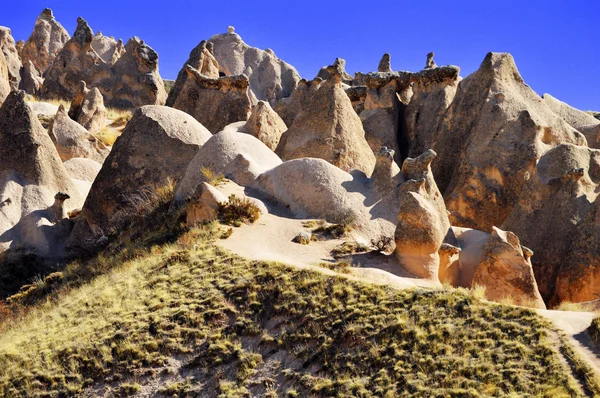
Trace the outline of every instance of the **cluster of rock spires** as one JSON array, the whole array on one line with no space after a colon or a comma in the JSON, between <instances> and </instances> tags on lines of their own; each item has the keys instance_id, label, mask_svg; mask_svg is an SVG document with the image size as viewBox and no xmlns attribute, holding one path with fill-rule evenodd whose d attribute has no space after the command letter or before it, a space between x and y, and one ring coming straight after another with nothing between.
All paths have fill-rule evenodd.
<instances>
[{"instance_id":1,"label":"cluster of rock spires","mask_svg":"<svg viewBox=\"0 0 600 398\"><path fill-rule=\"evenodd\" d=\"M176 181L174 206L186 205L188 224L215 219L217 204L227 199L209 183L205 170L224 176L256 195L288 208L296 218L322 218L332 222L354 221L354 239L365 243L388 239L397 265L417 277L461 287L485 286L488 299L499 301L509 297L519 304L542 308L566 301L581 302L600 298L600 121L546 94L541 98L524 82L510 54L488 53L477 71L462 80L458 66L438 66L429 52L423 71L393 71L390 54L383 55L376 72L347 74L343 58L321 69L313 80L301 79L296 70L272 52L247 46L231 26L225 34L215 35L192 50L167 98L158 70L158 55L140 39L133 38L126 44L93 32L82 18L71 39L48 9L39 17L30 40L16 45L7 28L0 29L0 217L0 249L26 246L49 258L77 257L95 252L135 216L140 196ZM18 88L33 94L62 97L72 101L68 111L60 106L46 133ZM107 106L137 109L113 148L107 147L94 135L106 124ZM269 208L254 198L267 213Z\"/></svg>"}]
</instances>

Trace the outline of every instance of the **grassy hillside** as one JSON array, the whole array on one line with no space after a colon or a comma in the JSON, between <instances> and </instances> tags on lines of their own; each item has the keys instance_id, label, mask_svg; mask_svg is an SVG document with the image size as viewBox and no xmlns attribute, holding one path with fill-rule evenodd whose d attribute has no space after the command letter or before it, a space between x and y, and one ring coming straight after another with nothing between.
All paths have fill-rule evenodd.
<instances>
[{"instance_id":1,"label":"grassy hillside","mask_svg":"<svg viewBox=\"0 0 600 398\"><path fill-rule=\"evenodd\" d=\"M439 291L395 290L277 264L243 260L211 244L211 238L219 234L214 226L185 232L176 242L158 245L146 250L126 250L94 259L84 267L111 270L76 288L62 280L73 270L41 280L14 299L22 301L37 290L51 293L18 320L5 319L0 336L0 396L94 396L102 392L123 396L146 393L162 396L347 396L579 396L583 393L558 353L561 343L547 323L529 310L487 303L464 290Z\"/></svg>"}]
</instances>

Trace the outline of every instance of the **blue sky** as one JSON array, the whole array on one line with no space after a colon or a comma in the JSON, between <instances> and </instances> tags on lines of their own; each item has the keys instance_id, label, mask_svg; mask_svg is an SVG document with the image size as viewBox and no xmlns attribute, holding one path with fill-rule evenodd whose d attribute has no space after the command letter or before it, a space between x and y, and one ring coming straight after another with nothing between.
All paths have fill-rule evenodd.
<instances>
[{"instance_id":1,"label":"blue sky","mask_svg":"<svg viewBox=\"0 0 600 398\"><path fill-rule=\"evenodd\" d=\"M453 64L461 66L461 75L465 76L476 70L488 51L511 52L525 80L540 95L546 92L578 108L600 110L600 1L535 0L475 1L345 1L222 1L119 1L111 0L89 1L27 0L4 2L0 15L0 24L11 28L15 39L26 39L31 32L36 18L45 6L52 8L57 19L72 35L78 15L84 17L95 31L101 30L105 35L126 39L135 35L143 39L159 53L160 71L163 78L174 78L193 47L213 34L225 32L228 25L232 25L248 44L261 48L271 48L281 58L295 66L303 77L313 78L321 66L332 63L336 56L347 59L347 72L375 70L383 52L391 53L393 70L416 70L423 68L426 52L435 51L438 65Z\"/></svg>"}]
</instances>

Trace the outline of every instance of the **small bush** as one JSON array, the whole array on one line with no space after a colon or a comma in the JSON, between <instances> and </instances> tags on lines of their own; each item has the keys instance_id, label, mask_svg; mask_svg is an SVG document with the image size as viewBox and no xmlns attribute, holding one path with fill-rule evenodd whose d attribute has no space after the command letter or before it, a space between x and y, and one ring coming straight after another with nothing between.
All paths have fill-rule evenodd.
<instances>
[{"instance_id":1,"label":"small bush","mask_svg":"<svg viewBox=\"0 0 600 398\"><path fill-rule=\"evenodd\" d=\"M238 227L245 223L251 224L257 221L260 217L261 211L249 198L239 198L233 194L231 194L227 203L221 203L219 206L219 218L224 224Z\"/></svg>"}]
</instances>

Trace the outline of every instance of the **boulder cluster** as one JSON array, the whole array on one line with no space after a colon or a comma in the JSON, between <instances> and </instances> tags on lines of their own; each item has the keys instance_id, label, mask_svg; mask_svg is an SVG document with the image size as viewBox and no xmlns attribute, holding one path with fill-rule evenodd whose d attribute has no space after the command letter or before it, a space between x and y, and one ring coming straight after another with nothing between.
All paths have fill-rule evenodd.
<instances>
[{"instance_id":1,"label":"boulder cluster","mask_svg":"<svg viewBox=\"0 0 600 398\"><path fill-rule=\"evenodd\" d=\"M198 44L189 55L168 95L158 71L158 54L137 37L124 43L93 31L81 17L72 38L46 8L39 17L31 38L17 45L6 27L0 31L0 251L26 247L44 257L65 260L96 253L118 232L143 213L143 205L166 186L173 188L171 210L184 208L188 226L217 219L218 206L228 198L212 184L219 175L232 181L265 212L283 207L290 217L317 219L352 226L352 238L361 243L388 242L384 250L398 268L414 277L465 288L484 287L488 299L538 308L600 299L600 121L546 94L540 97L524 82L510 53L488 53L476 72L462 79L458 66L438 66L429 52L423 71L393 71L390 54L384 54L375 72L348 74L343 58L321 69L314 79L301 79L296 70L268 49L262 50L246 45L233 27ZM133 115L112 148L97 138L109 118L107 107L130 109ZM45 130L20 88L29 94L66 99L71 104L53 109L53 119Z\"/></svg>"}]
</instances>

